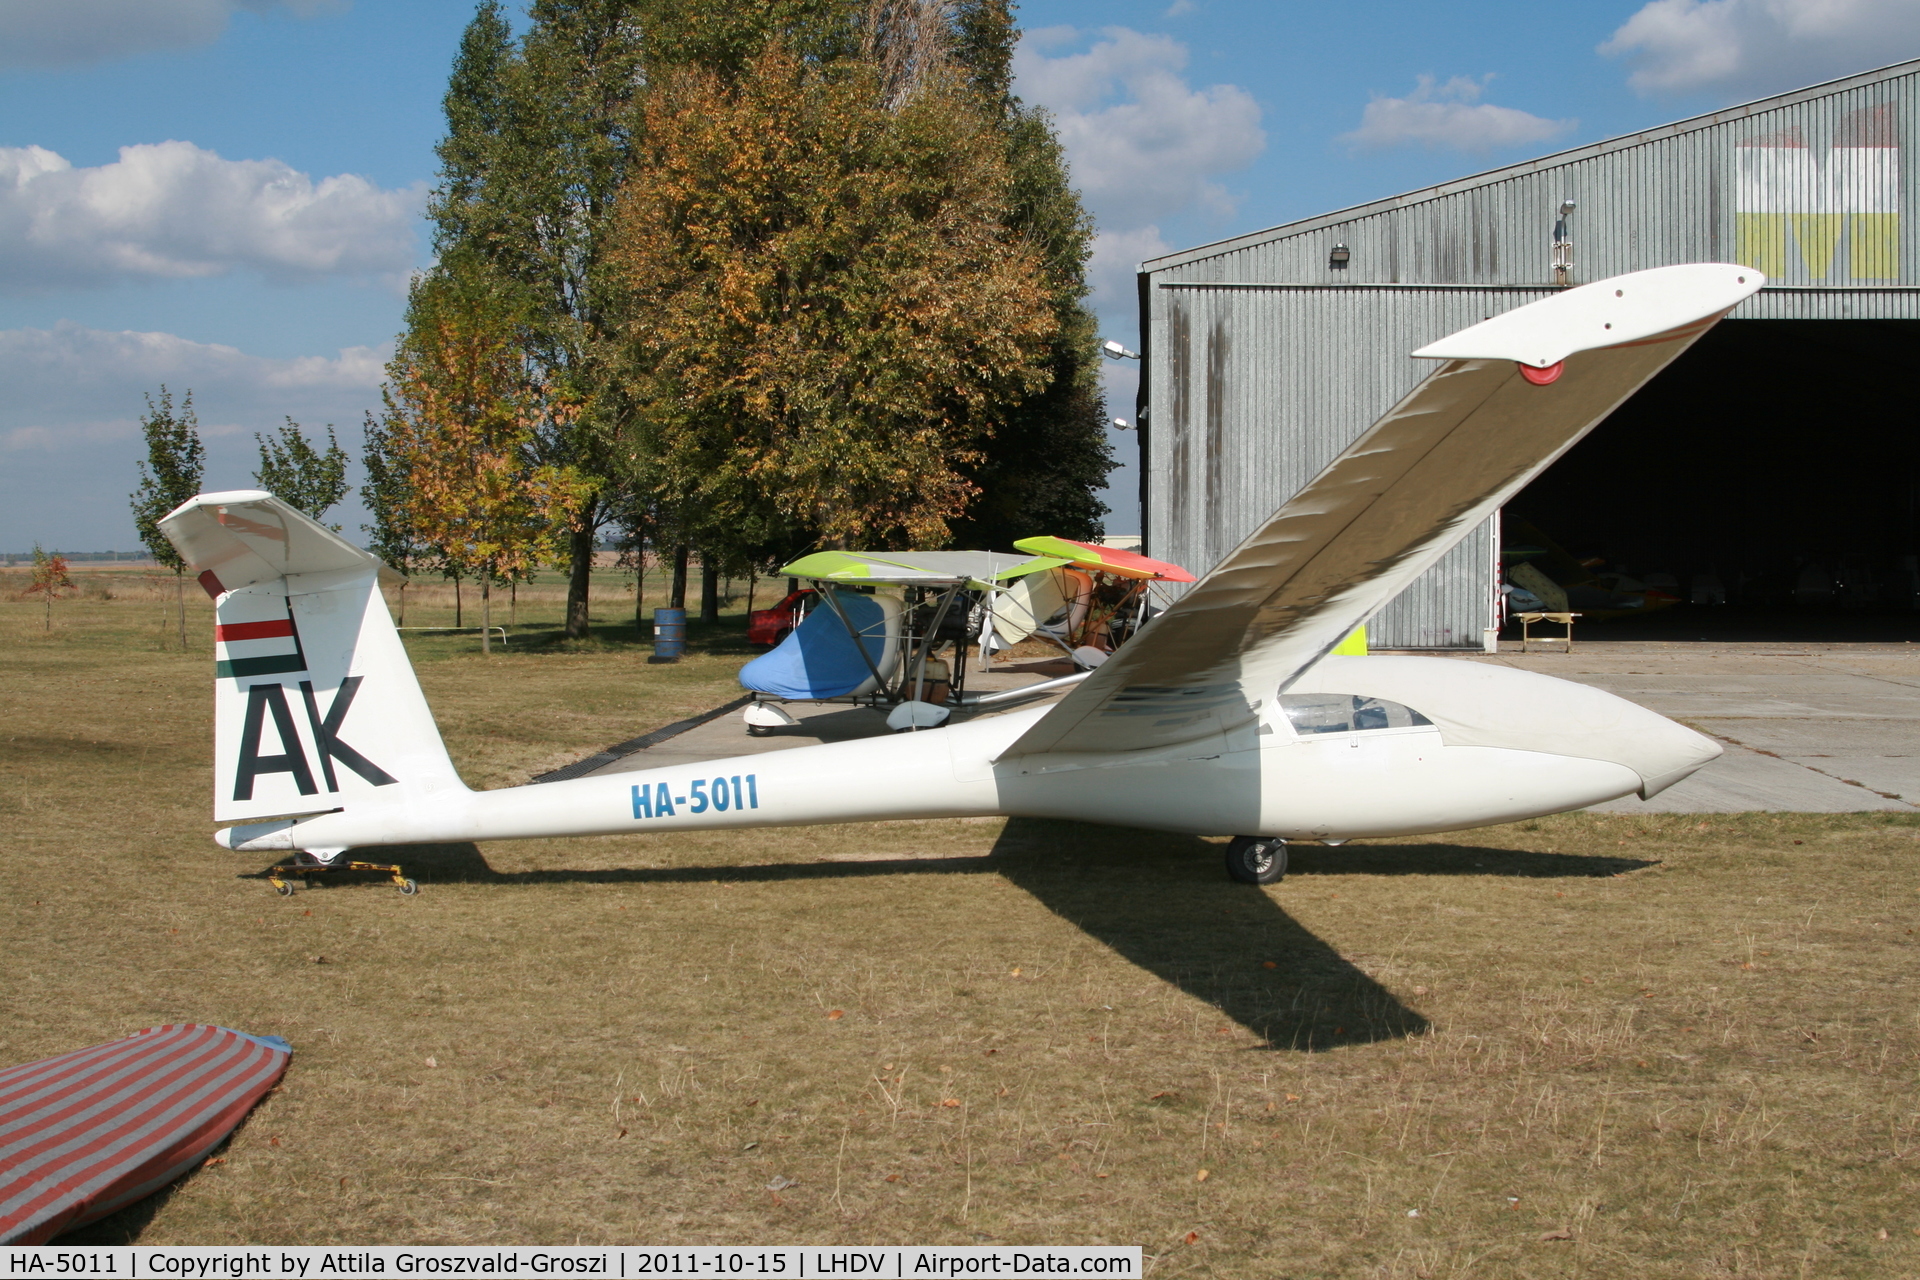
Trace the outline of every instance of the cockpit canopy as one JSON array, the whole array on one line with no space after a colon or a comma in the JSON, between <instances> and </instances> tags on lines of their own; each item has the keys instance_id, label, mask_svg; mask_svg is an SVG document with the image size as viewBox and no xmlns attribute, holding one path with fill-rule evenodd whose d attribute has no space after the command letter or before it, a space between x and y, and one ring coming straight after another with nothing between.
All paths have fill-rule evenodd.
<instances>
[{"instance_id":1,"label":"cockpit canopy","mask_svg":"<svg viewBox=\"0 0 1920 1280\"><path fill-rule=\"evenodd\" d=\"M1282 695L1279 700L1281 709L1296 733L1302 736L1430 726L1433 722L1417 711L1400 703L1363 695L1304 693Z\"/></svg>"},{"instance_id":2,"label":"cockpit canopy","mask_svg":"<svg viewBox=\"0 0 1920 1280\"><path fill-rule=\"evenodd\" d=\"M1641 795L1651 796L1721 753L1716 743L1649 710L1600 689L1511 668L1455 659L1379 655L1328 657L1309 670L1279 701L1296 733L1338 733L1378 727L1383 713L1389 727L1433 724L1448 747L1488 747L1615 762L1634 770L1646 784ZM1381 695L1413 699L1423 709L1418 713ZM1393 711L1403 712L1408 719L1396 722ZM1296 715L1291 704L1298 702L1304 710ZM1308 705L1328 708L1307 713Z\"/></svg>"}]
</instances>

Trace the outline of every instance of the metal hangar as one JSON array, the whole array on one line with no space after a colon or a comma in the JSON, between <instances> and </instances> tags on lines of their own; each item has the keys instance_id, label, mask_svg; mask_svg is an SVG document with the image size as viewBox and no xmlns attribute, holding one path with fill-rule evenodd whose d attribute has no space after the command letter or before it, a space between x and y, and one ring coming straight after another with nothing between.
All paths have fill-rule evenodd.
<instances>
[{"instance_id":1,"label":"metal hangar","mask_svg":"<svg viewBox=\"0 0 1920 1280\"><path fill-rule=\"evenodd\" d=\"M1819 609L1913 610L1920 599L1920 395L1920 285L1911 207L1916 176L1902 156L1920 128L1917 60L1152 260L1140 267L1142 513L1147 552L1204 572L1426 374L1409 352L1442 335L1558 289L1633 270L1694 261L1735 261L1763 270L1771 283L1543 475L1503 513L1589 564L1663 583L1683 599L1755 612ZM1502 538L1496 517L1369 623L1376 647L1479 650L1499 623Z\"/></svg>"}]
</instances>

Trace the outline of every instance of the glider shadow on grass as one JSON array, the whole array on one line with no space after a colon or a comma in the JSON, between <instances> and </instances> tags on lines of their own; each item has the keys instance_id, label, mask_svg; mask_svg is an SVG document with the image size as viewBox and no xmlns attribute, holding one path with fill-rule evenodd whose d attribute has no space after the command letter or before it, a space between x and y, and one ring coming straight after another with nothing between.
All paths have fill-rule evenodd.
<instances>
[{"instance_id":1,"label":"glider shadow on grass","mask_svg":"<svg viewBox=\"0 0 1920 1280\"><path fill-rule=\"evenodd\" d=\"M1014 817L985 856L650 868L560 869L505 873L494 870L474 844L405 846L383 850L423 884L637 884L789 882L899 875L998 874L1129 961L1206 1003L1277 1050L1313 1051L1421 1034L1428 1022L1285 911L1285 884L1266 892L1225 878L1220 844L1191 836ZM1418 845L1294 846L1289 878L1347 875L1468 875L1531 878L1602 878L1653 865L1642 859L1546 853L1436 842Z\"/></svg>"}]
</instances>

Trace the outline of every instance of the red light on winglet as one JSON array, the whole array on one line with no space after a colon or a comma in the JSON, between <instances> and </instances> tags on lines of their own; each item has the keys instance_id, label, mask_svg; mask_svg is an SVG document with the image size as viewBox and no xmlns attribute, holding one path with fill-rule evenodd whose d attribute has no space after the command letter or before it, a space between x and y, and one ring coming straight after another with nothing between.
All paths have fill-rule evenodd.
<instances>
[{"instance_id":1,"label":"red light on winglet","mask_svg":"<svg viewBox=\"0 0 1920 1280\"><path fill-rule=\"evenodd\" d=\"M1564 360L1543 369L1524 364L1518 364L1521 375L1530 383L1537 386L1544 386L1555 382L1561 375L1564 369Z\"/></svg>"}]
</instances>

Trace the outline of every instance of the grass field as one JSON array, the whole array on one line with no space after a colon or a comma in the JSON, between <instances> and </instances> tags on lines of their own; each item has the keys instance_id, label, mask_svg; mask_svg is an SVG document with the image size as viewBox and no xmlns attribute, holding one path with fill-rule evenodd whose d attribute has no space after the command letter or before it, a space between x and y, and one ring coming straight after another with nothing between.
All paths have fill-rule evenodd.
<instances>
[{"instance_id":1,"label":"grass field","mask_svg":"<svg viewBox=\"0 0 1920 1280\"><path fill-rule=\"evenodd\" d=\"M1295 850L1293 875L1266 891L1225 882L1216 842L1074 825L980 820L411 849L402 858L424 888L411 900L375 883L311 889L284 901L209 837L209 611L195 601L193 652L163 649L158 589L119 574L77 601L1 604L0 1064L30 1060L166 1021L206 1021L291 1039L293 1068L222 1155L176 1189L80 1233L89 1242L1106 1242L1144 1244L1152 1276L1879 1277L1920 1275L1920 1008L1915 1002L1920 825L1901 815L1559 818L1443 837ZM553 642L558 605L531 591L507 651L482 660L472 635L411 634L422 680L469 780L498 786L732 697L741 607L678 667L650 667L610 574L606 628L584 647Z\"/></svg>"}]
</instances>

